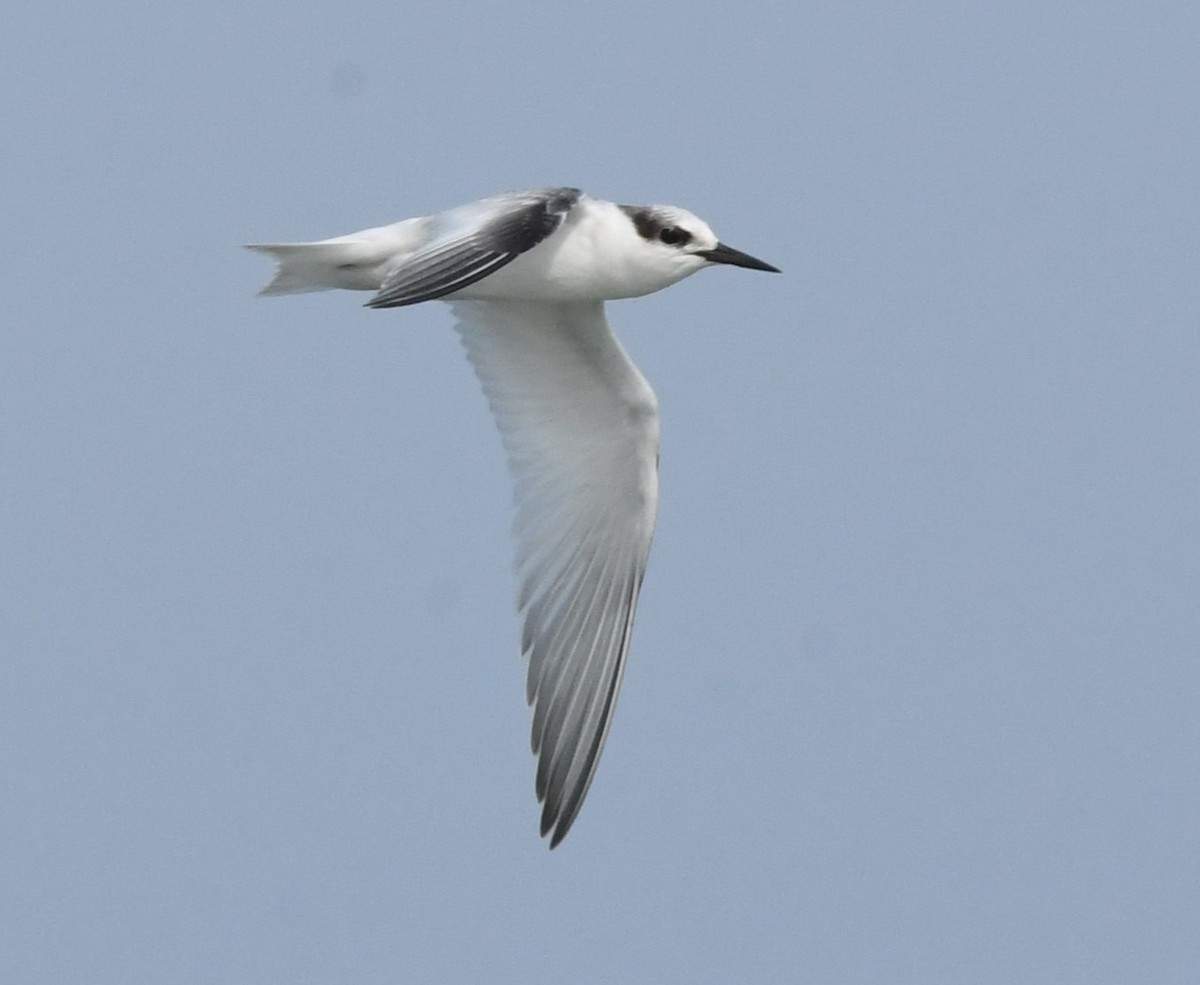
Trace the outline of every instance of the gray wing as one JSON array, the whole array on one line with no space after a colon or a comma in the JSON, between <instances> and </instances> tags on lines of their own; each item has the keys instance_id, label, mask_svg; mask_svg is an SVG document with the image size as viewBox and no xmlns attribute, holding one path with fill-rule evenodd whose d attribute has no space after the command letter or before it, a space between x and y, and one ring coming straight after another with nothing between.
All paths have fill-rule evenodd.
<instances>
[{"instance_id":1,"label":"gray wing","mask_svg":"<svg viewBox=\"0 0 1200 985\"><path fill-rule=\"evenodd\" d=\"M564 187L511 193L456 208L431 218L434 224L433 234L426 245L406 257L385 279L378 293L366 304L369 308L387 308L409 305L438 298L462 289L491 274L543 241L559 228L582 194L578 189Z\"/></svg>"},{"instance_id":2,"label":"gray wing","mask_svg":"<svg viewBox=\"0 0 1200 985\"><path fill-rule=\"evenodd\" d=\"M516 484L519 596L523 653L528 659L527 698L534 707L532 747L538 758L536 792L542 805L541 834L552 832L552 849L565 837L583 802L601 754L620 685L657 510L658 414L654 393L607 328L602 303L558 304L500 301L452 301L459 332L498 424Z\"/></svg>"}]
</instances>

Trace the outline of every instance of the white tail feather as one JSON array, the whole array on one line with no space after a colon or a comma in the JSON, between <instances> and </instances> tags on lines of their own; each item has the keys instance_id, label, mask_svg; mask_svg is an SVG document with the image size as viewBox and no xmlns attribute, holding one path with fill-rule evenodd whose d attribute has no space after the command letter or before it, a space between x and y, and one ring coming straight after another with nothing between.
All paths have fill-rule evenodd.
<instances>
[{"instance_id":1,"label":"white tail feather","mask_svg":"<svg viewBox=\"0 0 1200 985\"><path fill-rule=\"evenodd\" d=\"M399 258L419 244L424 237L423 220L408 220L393 225L364 230L350 235L316 242L251 244L246 248L267 255L277 262L278 268L273 278L258 294L269 296L338 289L361 290L379 290L385 276Z\"/></svg>"},{"instance_id":2,"label":"white tail feather","mask_svg":"<svg viewBox=\"0 0 1200 985\"><path fill-rule=\"evenodd\" d=\"M246 248L268 255L279 265L272 280L258 292L262 296L281 295L358 287L363 274L363 250L355 243L327 243L317 242L289 244L251 244ZM376 262L378 257L369 257Z\"/></svg>"},{"instance_id":3,"label":"white tail feather","mask_svg":"<svg viewBox=\"0 0 1200 985\"><path fill-rule=\"evenodd\" d=\"M258 292L260 296L280 295L318 291L330 289L335 285L323 283L320 266L305 261L300 244L250 244L247 248L270 256L278 265L272 280Z\"/></svg>"}]
</instances>

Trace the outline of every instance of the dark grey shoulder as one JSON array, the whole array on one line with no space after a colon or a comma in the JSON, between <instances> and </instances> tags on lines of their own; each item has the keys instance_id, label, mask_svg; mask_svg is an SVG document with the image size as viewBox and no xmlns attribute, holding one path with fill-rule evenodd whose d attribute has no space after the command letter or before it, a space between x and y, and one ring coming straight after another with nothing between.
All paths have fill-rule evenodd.
<instances>
[{"instance_id":1,"label":"dark grey shoulder","mask_svg":"<svg viewBox=\"0 0 1200 985\"><path fill-rule=\"evenodd\" d=\"M514 193L511 198L513 204L480 230L481 245L496 252L517 255L532 249L558 229L571 209L575 206L582 194L578 188L561 187Z\"/></svg>"},{"instance_id":2,"label":"dark grey shoulder","mask_svg":"<svg viewBox=\"0 0 1200 985\"><path fill-rule=\"evenodd\" d=\"M430 243L401 260L385 279L379 292L367 303L367 307L382 308L405 306L443 297L463 289L492 274L542 242L558 229L583 194L579 189L563 187L508 193L456 208L430 218L440 226Z\"/></svg>"}]
</instances>

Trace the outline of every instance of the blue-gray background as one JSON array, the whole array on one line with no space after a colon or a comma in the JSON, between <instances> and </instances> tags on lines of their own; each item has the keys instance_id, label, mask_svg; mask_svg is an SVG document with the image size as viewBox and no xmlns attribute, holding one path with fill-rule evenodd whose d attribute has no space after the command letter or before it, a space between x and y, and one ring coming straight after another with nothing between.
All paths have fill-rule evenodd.
<instances>
[{"instance_id":1,"label":"blue-gray background","mask_svg":"<svg viewBox=\"0 0 1200 985\"><path fill-rule=\"evenodd\" d=\"M1200 981L1200 591L1199 12L1195 4L427 4L218 3L10 4L0 36L2 230L0 629L0 977L5 983L658 982L1116 983ZM596 784L572 836L553 854L538 839L509 564L509 487L497 436L441 306L376 313L347 293L255 301L270 268L238 243L336 235L518 186L570 183L619 202L676 202L706 217L726 241L783 267L783 276L711 270L653 298L610 306L615 328L658 391L663 413L662 512L623 697Z\"/></svg>"}]
</instances>

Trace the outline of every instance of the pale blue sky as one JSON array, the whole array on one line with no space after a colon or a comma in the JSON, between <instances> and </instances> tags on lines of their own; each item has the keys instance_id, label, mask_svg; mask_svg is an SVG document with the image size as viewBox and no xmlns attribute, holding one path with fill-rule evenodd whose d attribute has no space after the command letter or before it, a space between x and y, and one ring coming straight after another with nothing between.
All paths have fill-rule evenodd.
<instances>
[{"instance_id":1,"label":"pale blue sky","mask_svg":"<svg viewBox=\"0 0 1200 985\"><path fill-rule=\"evenodd\" d=\"M1190 983L1200 979L1200 133L1200 9L1194 4L384 4L13 4L0 30L0 214L5 234L0 373L0 981L7 983L776 982L847 983ZM440 305L372 312L347 293L256 301L270 268L239 243L332 236L513 188L550 182L625 202L673 202L703 215L727 242L783 268L780 277L717 269L649 299L611 305L612 324L659 394L663 416L662 509L622 699L596 783L574 831L553 854L539 841L510 575L509 486L495 429Z\"/></svg>"}]
</instances>

